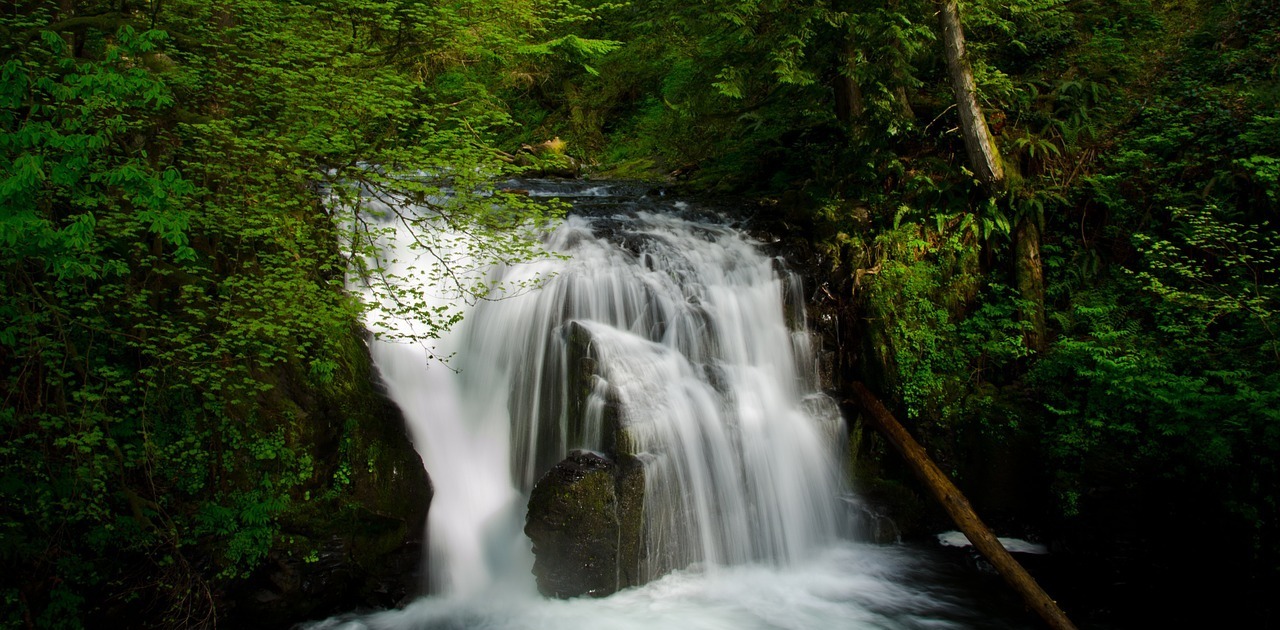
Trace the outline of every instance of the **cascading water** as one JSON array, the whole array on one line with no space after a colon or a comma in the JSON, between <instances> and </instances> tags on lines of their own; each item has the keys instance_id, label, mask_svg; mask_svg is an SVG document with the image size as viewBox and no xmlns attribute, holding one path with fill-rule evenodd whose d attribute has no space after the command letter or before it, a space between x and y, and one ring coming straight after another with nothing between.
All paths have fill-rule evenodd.
<instances>
[{"instance_id":1,"label":"cascading water","mask_svg":"<svg viewBox=\"0 0 1280 630\"><path fill-rule=\"evenodd\" d=\"M563 188L538 193L589 200L544 238L547 250L564 255L489 271L491 280L522 287L542 279L542 287L481 301L430 352L418 344L377 341L371 351L391 396L402 407L436 489L427 524L433 596L400 611L324 623L321 627L554 627L593 615L606 615L609 627L649 626L689 607L710 606L711 616L679 614L680 627L810 627L832 623L844 627L915 627L918 620L964 617L945 594L926 594L893 580L893 572L917 564L894 550L865 548L858 552L838 539L842 487L837 459L843 423L833 402L819 393L796 280L723 219L692 218L681 205L610 195L607 188ZM674 570L676 574L602 600L542 601L533 594L528 540L520 533L527 495L540 476L574 449L601 451L622 441L645 468L643 575L652 579ZM392 239L390 259L398 277L411 277L427 260ZM461 296L435 295L443 306ZM433 357L453 355L447 367ZM770 596L784 609L769 610ZM584 376L584 359L594 368Z\"/></svg>"}]
</instances>

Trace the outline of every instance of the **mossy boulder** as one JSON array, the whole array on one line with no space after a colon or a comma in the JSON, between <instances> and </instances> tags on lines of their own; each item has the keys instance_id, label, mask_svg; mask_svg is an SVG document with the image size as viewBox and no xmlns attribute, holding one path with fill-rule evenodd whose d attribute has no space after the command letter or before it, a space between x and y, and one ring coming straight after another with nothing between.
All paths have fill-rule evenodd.
<instances>
[{"instance_id":1,"label":"mossy boulder","mask_svg":"<svg viewBox=\"0 0 1280 630\"><path fill-rule=\"evenodd\" d=\"M535 558L534 572L540 592L547 596L565 598L585 595L601 597L639 583L640 552L642 547L643 472L638 461L627 456L620 464L597 453L574 451L544 475L535 486L531 495L525 531L532 541Z\"/></svg>"},{"instance_id":2,"label":"mossy boulder","mask_svg":"<svg viewBox=\"0 0 1280 630\"><path fill-rule=\"evenodd\" d=\"M615 491L618 502L618 521L619 533L618 552L619 588L640 585L654 577L642 573L646 563L645 526L643 510L645 497L645 470L639 459L630 455L617 456L616 482Z\"/></svg>"},{"instance_id":3,"label":"mossy boulder","mask_svg":"<svg viewBox=\"0 0 1280 630\"><path fill-rule=\"evenodd\" d=\"M572 321L566 326L568 397L565 410L569 417L568 434L571 443L600 441L603 454L577 450L553 466L537 482L530 497L525 531L533 541L535 556L534 572L541 592L552 597L603 596L642 583L644 526L643 513L645 482L643 465L636 456L636 441L626 428L623 410L617 392L611 386L603 389L599 362L593 348L590 329ZM594 407L600 414L589 418ZM602 395L603 401L591 400Z\"/></svg>"}]
</instances>

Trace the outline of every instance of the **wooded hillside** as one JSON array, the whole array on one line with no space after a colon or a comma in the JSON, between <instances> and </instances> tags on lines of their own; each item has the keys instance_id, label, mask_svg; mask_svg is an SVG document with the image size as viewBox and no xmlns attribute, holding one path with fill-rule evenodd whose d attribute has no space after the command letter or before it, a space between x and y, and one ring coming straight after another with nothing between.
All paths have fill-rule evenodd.
<instances>
[{"instance_id":1,"label":"wooded hillside","mask_svg":"<svg viewBox=\"0 0 1280 630\"><path fill-rule=\"evenodd\" d=\"M1098 583L1079 596L1099 624L1158 622L1123 611L1198 598L1216 602L1200 622L1276 623L1272 594L1280 578L1280 266L1280 7L1273 0L968 0L716 0L712 2L325 0L25 0L0 10L0 537L2 624L17 627L78 627L97 617L173 627L214 623L237 587L282 556L315 561L318 544L293 536L320 514L367 508L380 453L341 406L370 395L359 303L342 289L348 270L379 275L372 248L380 220L368 199L438 199L443 217L479 235L473 263L533 255L519 228L555 212L493 188L503 174L528 169L677 182L696 191L739 194L810 243L821 259L827 307L846 315L844 375L870 383L965 489L1000 481L975 443L1018 449L1035 462L1034 501L1014 507L994 501L996 519L1036 528ZM408 314L426 321L424 339L456 321L456 312L417 309L412 295L396 295ZM423 247L446 251L425 224Z\"/></svg>"}]
</instances>

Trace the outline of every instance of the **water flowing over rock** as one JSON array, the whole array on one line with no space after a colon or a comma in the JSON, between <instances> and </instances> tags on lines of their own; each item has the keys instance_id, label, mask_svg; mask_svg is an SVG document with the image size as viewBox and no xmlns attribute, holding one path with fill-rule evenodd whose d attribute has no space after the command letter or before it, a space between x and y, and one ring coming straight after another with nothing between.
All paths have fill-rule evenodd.
<instances>
[{"instance_id":1,"label":"water flowing over rock","mask_svg":"<svg viewBox=\"0 0 1280 630\"><path fill-rule=\"evenodd\" d=\"M868 506L849 494L838 465L846 436L838 405L820 392L821 353L805 328L804 292L798 279L727 218L698 210L646 187L611 184L512 181L532 198L555 196L575 201L572 214L542 239L549 251L564 255L481 272L512 287L541 277L541 288L497 295L469 306L462 323L432 345L378 341L371 349L390 395L402 407L435 488L427 528L432 593L400 609L335 617L311 627L324 630L381 630L480 627L520 630L581 627L773 630L780 627L917 630L1006 627L946 580L923 551L904 545L867 545L848 540ZM387 272L402 277L430 277L431 253L411 249L404 235L388 241ZM463 296L440 291L425 307L461 304ZM370 323L395 311L391 306L370 312ZM447 367L434 357L453 356Z\"/></svg>"},{"instance_id":2,"label":"water flowing over rock","mask_svg":"<svg viewBox=\"0 0 1280 630\"><path fill-rule=\"evenodd\" d=\"M375 343L374 354L391 392L410 420L437 490L428 525L434 587L451 593L474 592L506 575L528 574L529 558L509 536L521 529L522 497L533 491L528 531L563 536L556 523L570 523L573 500L539 506L540 488L612 488L613 494L582 501L580 519L612 518L601 506L618 501L623 462L636 462L643 471L642 525L635 551L615 556L607 570L594 558L588 571L615 578L611 584L543 589L556 594L601 593L693 565L708 569L754 561L785 566L835 539L839 528L841 483L837 461L843 423L833 404L819 393L811 337L804 329L797 280L723 217L691 214L685 204L638 196L614 197L605 187L541 190L534 184L529 194L578 198L574 213L544 239L547 250L566 256L492 270L491 277L513 287L547 278L541 288L479 302L433 351L441 356L457 353L449 369L428 359L423 349L409 344ZM562 559L543 555L561 546L537 540L540 582L552 585L591 543L583 539L564 545ZM406 248L395 252L400 265L429 264ZM575 448L607 455L578 454L565 459Z\"/></svg>"}]
</instances>

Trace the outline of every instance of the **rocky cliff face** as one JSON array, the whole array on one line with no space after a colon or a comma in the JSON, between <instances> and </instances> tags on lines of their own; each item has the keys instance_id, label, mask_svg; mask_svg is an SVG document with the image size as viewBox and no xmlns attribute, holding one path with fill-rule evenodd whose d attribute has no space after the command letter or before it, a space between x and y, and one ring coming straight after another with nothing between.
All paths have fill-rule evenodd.
<instances>
[{"instance_id":1,"label":"rocky cliff face","mask_svg":"<svg viewBox=\"0 0 1280 630\"><path fill-rule=\"evenodd\" d=\"M315 460L314 488L282 516L281 532L264 566L219 595L226 600L226 623L233 627L283 627L293 623L362 608L388 608L400 605L421 591L422 541L433 487L406 430L405 421L398 408L381 393L361 332L354 332L348 345L347 370L324 389L306 385L292 370L283 369L263 409L287 409L295 448L309 453Z\"/></svg>"}]
</instances>

